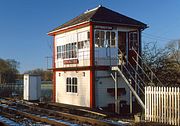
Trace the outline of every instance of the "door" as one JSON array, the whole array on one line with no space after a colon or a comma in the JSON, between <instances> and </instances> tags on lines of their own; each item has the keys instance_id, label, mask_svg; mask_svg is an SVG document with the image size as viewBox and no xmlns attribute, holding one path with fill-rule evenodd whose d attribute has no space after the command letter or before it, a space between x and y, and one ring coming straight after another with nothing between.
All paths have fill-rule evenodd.
<instances>
[{"instance_id":1,"label":"door","mask_svg":"<svg viewBox=\"0 0 180 126\"><path fill-rule=\"evenodd\" d=\"M126 45L127 47L126 40L126 32L124 32L118 31L118 50L119 48L118 52L119 60L119 64L125 64L126 62L126 57L127 53L126 55L127 48Z\"/></svg>"},{"instance_id":2,"label":"door","mask_svg":"<svg viewBox=\"0 0 180 126\"><path fill-rule=\"evenodd\" d=\"M126 52L126 32L122 32L118 31L118 47L121 51L124 55Z\"/></svg>"},{"instance_id":3,"label":"door","mask_svg":"<svg viewBox=\"0 0 180 126\"><path fill-rule=\"evenodd\" d=\"M128 51L129 49L128 54L128 60L131 64L131 65L135 66L137 62L137 55L139 46L138 43L139 45L138 40L138 35L137 31L131 31L133 32L129 32L129 38L128 45L129 43L128 47Z\"/></svg>"}]
</instances>

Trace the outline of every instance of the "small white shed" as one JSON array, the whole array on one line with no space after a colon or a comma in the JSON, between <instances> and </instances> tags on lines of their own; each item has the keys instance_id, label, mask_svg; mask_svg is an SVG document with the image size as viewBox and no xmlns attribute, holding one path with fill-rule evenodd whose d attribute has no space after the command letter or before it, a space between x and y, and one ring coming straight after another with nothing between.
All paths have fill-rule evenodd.
<instances>
[{"instance_id":1,"label":"small white shed","mask_svg":"<svg viewBox=\"0 0 180 126\"><path fill-rule=\"evenodd\" d=\"M24 77L24 100L32 101L39 100L41 95L41 76L37 75L35 75L25 74Z\"/></svg>"}]
</instances>

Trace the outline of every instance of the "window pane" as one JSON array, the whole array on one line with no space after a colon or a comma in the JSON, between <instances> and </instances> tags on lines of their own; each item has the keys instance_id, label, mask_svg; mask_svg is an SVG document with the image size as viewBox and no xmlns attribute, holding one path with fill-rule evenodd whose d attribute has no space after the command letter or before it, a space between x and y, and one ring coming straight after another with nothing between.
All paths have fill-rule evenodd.
<instances>
[{"instance_id":1,"label":"window pane","mask_svg":"<svg viewBox=\"0 0 180 126\"><path fill-rule=\"evenodd\" d=\"M74 78L74 84L78 85L77 84L77 78Z\"/></svg>"},{"instance_id":2,"label":"window pane","mask_svg":"<svg viewBox=\"0 0 180 126\"><path fill-rule=\"evenodd\" d=\"M67 78L66 81L66 92L71 92L71 88L70 90L71 86L70 88L71 84L71 78Z\"/></svg>"},{"instance_id":3,"label":"window pane","mask_svg":"<svg viewBox=\"0 0 180 126\"><path fill-rule=\"evenodd\" d=\"M68 87L68 85L66 85L66 92L69 92Z\"/></svg>"},{"instance_id":4,"label":"window pane","mask_svg":"<svg viewBox=\"0 0 180 126\"><path fill-rule=\"evenodd\" d=\"M105 37L104 39L105 35L105 32L103 31L95 31L95 47L104 47L104 43Z\"/></svg>"},{"instance_id":5,"label":"window pane","mask_svg":"<svg viewBox=\"0 0 180 126\"><path fill-rule=\"evenodd\" d=\"M72 92L74 92L74 85L72 85Z\"/></svg>"},{"instance_id":6,"label":"window pane","mask_svg":"<svg viewBox=\"0 0 180 126\"><path fill-rule=\"evenodd\" d=\"M64 53L63 56L64 54L63 58L66 58L66 45L62 46L64 47Z\"/></svg>"},{"instance_id":7,"label":"window pane","mask_svg":"<svg viewBox=\"0 0 180 126\"><path fill-rule=\"evenodd\" d=\"M106 40L107 44L106 42L107 46L106 44L107 47L110 46L110 32L106 32Z\"/></svg>"},{"instance_id":8,"label":"window pane","mask_svg":"<svg viewBox=\"0 0 180 126\"><path fill-rule=\"evenodd\" d=\"M59 46L57 46L57 52L59 52Z\"/></svg>"},{"instance_id":9,"label":"window pane","mask_svg":"<svg viewBox=\"0 0 180 126\"><path fill-rule=\"evenodd\" d=\"M83 41L79 41L81 42L78 42L78 49L82 49L84 45Z\"/></svg>"},{"instance_id":10,"label":"window pane","mask_svg":"<svg viewBox=\"0 0 180 126\"><path fill-rule=\"evenodd\" d=\"M81 41L81 45L83 49L84 47L84 41Z\"/></svg>"},{"instance_id":11,"label":"window pane","mask_svg":"<svg viewBox=\"0 0 180 126\"><path fill-rule=\"evenodd\" d=\"M114 47L115 47L115 32L111 32L111 46Z\"/></svg>"},{"instance_id":12,"label":"window pane","mask_svg":"<svg viewBox=\"0 0 180 126\"><path fill-rule=\"evenodd\" d=\"M71 78L69 78L69 83L67 84L71 84Z\"/></svg>"},{"instance_id":13,"label":"window pane","mask_svg":"<svg viewBox=\"0 0 180 126\"><path fill-rule=\"evenodd\" d=\"M99 47L99 43L100 39L99 31L95 31L95 47Z\"/></svg>"},{"instance_id":14,"label":"window pane","mask_svg":"<svg viewBox=\"0 0 180 126\"><path fill-rule=\"evenodd\" d=\"M134 48L136 51L138 48L138 37L137 32L131 32L129 35L129 47L130 49Z\"/></svg>"},{"instance_id":15,"label":"window pane","mask_svg":"<svg viewBox=\"0 0 180 126\"><path fill-rule=\"evenodd\" d=\"M77 86L74 86L74 92L77 93Z\"/></svg>"},{"instance_id":16,"label":"window pane","mask_svg":"<svg viewBox=\"0 0 180 126\"><path fill-rule=\"evenodd\" d=\"M100 47L104 47L104 35L105 35L104 31L101 31L100 34L100 41L99 45Z\"/></svg>"},{"instance_id":17,"label":"window pane","mask_svg":"<svg viewBox=\"0 0 180 126\"><path fill-rule=\"evenodd\" d=\"M72 92L77 93L77 78L72 78Z\"/></svg>"},{"instance_id":18,"label":"window pane","mask_svg":"<svg viewBox=\"0 0 180 126\"><path fill-rule=\"evenodd\" d=\"M57 59L62 58L59 56L61 56L59 52L57 55Z\"/></svg>"},{"instance_id":19,"label":"window pane","mask_svg":"<svg viewBox=\"0 0 180 126\"><path fill-rule=\"evenodd\" d=\"M90 32L87 32L88 41L90 38Z\"/></svg>"},{"instance_id":20,"label":"window pane","mask_svg":"<svg viewBox=\"0 0 180 126\"><path fill-rule=\"evenodd\" d=\"M85 46L84 44L85 48L89 48L89 41L87 40L84 42Z\"/></svg>"},{"instance_id":21,"label":"window pane","mask_svg":"<svg viewBox=\"0 0 180 126\"><path fill-rule=\"evenodd\" d=\"M66 84L68 84L68 78L66 78Z\"/></svg>"}]
</instances>

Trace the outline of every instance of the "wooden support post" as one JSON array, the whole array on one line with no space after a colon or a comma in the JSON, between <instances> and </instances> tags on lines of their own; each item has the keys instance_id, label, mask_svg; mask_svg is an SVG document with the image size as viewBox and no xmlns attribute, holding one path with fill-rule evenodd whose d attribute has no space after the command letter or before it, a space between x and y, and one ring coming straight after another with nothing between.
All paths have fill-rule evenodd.
<instances>
[{"instance_id":1,"label":"wooden support post","mask_svg":"<svg viewBox=\"0 0 180 126\"><path fill-rule=\"evenodd\" d=\"M132 91L130 89L130 113L132 113L133 109L133 104L132 101L133 103L132 95ZM131 79L130 81L129 79L129 83L132 85Z\"/></svg>"},{"instance_id":2,"label":"wooden support post","mask_svg":"<svg viewBox=\"0 0 180 126\"><path fill-rule=\"evenodd\" d=\"M117 80L117 72L115 70L115 113L119 113L118 110L118 93L117 90L118 92L117 87L118 89Z\"/></svg>"}]
</instances>

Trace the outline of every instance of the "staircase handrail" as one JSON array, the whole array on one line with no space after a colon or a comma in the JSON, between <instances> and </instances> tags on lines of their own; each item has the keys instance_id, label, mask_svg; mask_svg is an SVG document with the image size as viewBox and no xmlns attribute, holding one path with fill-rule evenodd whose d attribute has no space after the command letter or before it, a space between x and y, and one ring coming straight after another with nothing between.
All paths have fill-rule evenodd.
<instances>
[{"instance_id":1,"label":"staircase handrail","mask_svg":"<svg viewBox=\"0 0 180 126\"><path fill-rule=\"evenodd\" d=\"M142 71L148 79L150 82L151 80L144 70L143 69L139 64L139 63L136 62L138 61L134 61L137 63L135 64L138 64L138 65ZM123 55L122 51L119 49L118 49L121 54ZM126 62L132 66L130 67L133 68L132 65L133 64L131 64L128 62ZM143 83L146 85L148 84ZM136 70L135 71L138 73ZM127 59L126 58L126 60L127 60Z\"/></svg>"},{"instance_id":2,"label":"staircase handrail","mask_svg":"<svg viewBox=\"0 0 180 126\"><path fill-rule=\"evenodd\" d=\"M145 67L149 68L148 69L151 73L151 74L155 75L154 76L161 85L163 86L162 82L159 80L159 79L151 69L146 63L142 62L145 66ZM142 60L144 60L142 58L132 46L132 49L136 54L138 57L139 58ZM134 58L133 59L135 62ZM136 62L137 62L137 61L136 60ZM139 63L138 62L138 64L139 64Z\"/></svg>"},{"instance_id":3,"label":"staircase handrail","mask_svg":"<svg viewBox=\"0 0 180 126\"><path fill-rule=\"evenodd\" d=\"M124 67L128 73L134 81L135 83L140 89L143 94L145 94L143 89L139 86L138 86L137 82L136 82L134 77L132 75L127 68L127 67L124 66Z\"/></svg>"},{"instance_id":4,"label":"staircase handrail","mask_svg":"<svg viewBox=\"0 0 180 126\"><path fill-rule=\"evenodd\" d=\"M147 85L144 81L140 76L138 72L135 70L130 62L128 62L128 63L133 70L138 76L145 86L147 86ZM143 86L143 85L142 84L142 86Z\"/></svg>"}]
</instances>

